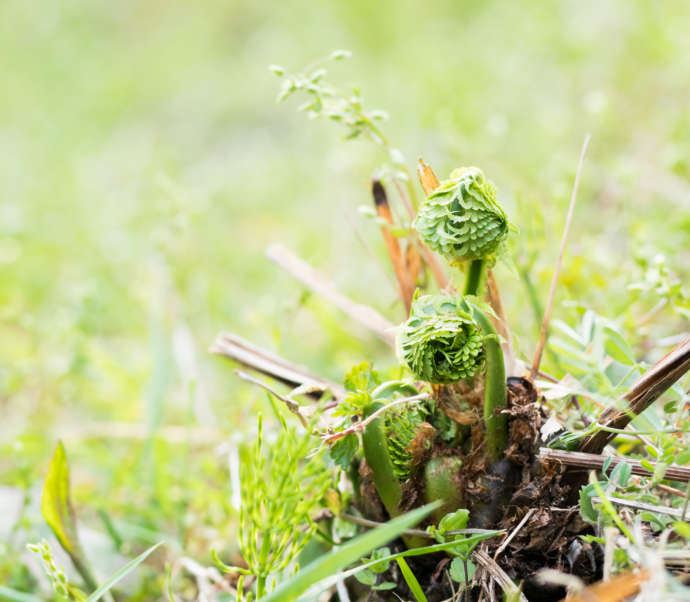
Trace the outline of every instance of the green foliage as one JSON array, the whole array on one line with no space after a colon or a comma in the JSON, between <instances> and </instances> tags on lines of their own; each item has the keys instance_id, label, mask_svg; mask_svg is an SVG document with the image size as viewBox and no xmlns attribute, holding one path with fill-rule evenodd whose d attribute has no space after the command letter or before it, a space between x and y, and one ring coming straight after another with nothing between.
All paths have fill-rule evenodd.
<instances>
[{"instance_id":1,"label":"green foliage","mask_svg":"<svg viewBox=\"0 0 690 602\"><path fill-rule=\"evenodd\" d=\"M459 583L469 584L474 575L475 570L475 566L471 561L458 557L454 557L450 563L449 574L453 580Z\"/></svg>"},{"instance_id":2,"label":"green foliage","mask_svg":"<svg viewBox=\"0 0 690 602\"><path fill-rule=\"evenodd\" d=\"M377 583L378 578L377 575L386 572L389 568L390 564L390 560L385 560L377 563L380 558L389 558L391 554L389 547L384 547L374 550L369 558L363 558L362 561L370 567L356 573L355 577L360 583L370 586L372 590L378 591L391 589L395 587L395 583L385 581Z\"/></svg>"},{"instance_id":3,"label":"green foliage","mask_svg":"<svg viewBox=\"0 0 690 602\"><path fill-rule=\"evenodd\" d=\"M690 133L685 85L690 75L685 29L671 26L645 1L614 0L602 11L584 3L477 4L446 3L425 14L390 2L258 3L181 3L160 8L155 2L77 0L29 10L22 0L0 2L0 52L11 64L0 108L7 173L1 184L0 253L2 302L0 372L5 429L0 435L2 494L21 492L27 500L10 531L1 533L0 582L22 592L39 591L36 566L25 562L24 546L43 525L35 500L56 436L69 431L73 501L85 510L79 524L92 530L85 551L100 575L116 557L94 509L103 506L120 534L123 552L164 539L198 560L217 541L234 541L237 517L227 493L227 457L216 452L229 431L242 439L265 400L204 351L221 324L333 379L365 355L385 369L392 363L387 348L267 265L261 253L266 242L289 231L291 245L334 274L343 290L396 319L392 291L381 284L377 263L355 242L350 229L323 226L368 198L363 182L380 159L376 146L357 143L346 152L287 110L277 119L266 62L273 57L297 66L339 39L347 39L357 60L338 63L344 81L357 81L373 103L394 109L384 132L411 156L421 153L443 174L463 155L484 166L496 181L511 182L505 205L525 232L528 215L540 225L514 244L529 246L528 276L539 301L548 288L572 180L574 146L585 131L593 131L592 168L586 172L553 313L572 326L586 305L613 317L637 360L653 361L668 350L668 337L686 329L676 282L688 282L686 194L690 173ZM516 280L501 278L501 291L510 302L515 348L531 354L543 311L531 320L529 299ZM688 432L687 397L674 389L644 419ZM630 248L652 266L656 253L664 253L669 286L628 289L630 281L640 281ZM170 353L183 329L189 331L199 393L189 403L187 369ZM128 599L157 599L160 585L144 573L126 584ZM689 462L686 434L648 435L665 462L666 439L678 442L678 463ZM582 428L565 395L548 400L552 409ZM620 453L653 458L625 434L614 442ZM613 397L596 400L577 394L585 415L593 418ZM566 373L551 348L543 370L560 378ZM687 2L669 3L680 25L690 16ZM378 233L365 223L361 232L379 255ZM664 309L655 313L662 288L671 293ZM593 381L578 389L597 394Z\"/></svg>"},{"instance_id":4,"label":"green foliage","mask_svg":"<svg viewBox=\"0 0 690 602\"><path fill-rule=\"evenodd\" d=\"M275 74L283 79L277 101L282 102L298 92L307 95L307 101L298 106L298 110L305 113L312 119L325 117L343 126L345 130L344 139L351 140L362 138L367 139L385 148L393 165L393 174L395 178L410 181L402 153L396 148L392 147L380 127L380 123L388 119L388 112L375 109L366 109L359 87L354 85L347 92L324 80L327 74L326 65L331 62L350 58L353 54L347 50L336 50L326 57L312 63L298 73L289 73L282 66L272 65L269 69Z\"/></svg>"},{"instance_id":5,"label":"green foliage","mask_svg":"<svg viewBox=\"0 0 690 602\"><path fill-rule=\"evenodd\" d=\"M483 335L470 314L462 305L462 298L439 295L425 295L415 299L412 306L410 317L403 326L398 341L400 356L417 378L434 383L450 383L469 378L478 372L483 365L484 356Z\"/></svg>"},{"instance_id":6,"label":"green foliage","mask_svg":"<svg viewBox=\"0 0 690 602\"><path fill-rule=\"evenodd\" d=\"M462 508L447 514L439 521L438 525L432 525L427 528L427 531L434 536L437 541L441 543L446 541L446 535L448 531L465 529L469 519L469 511Z\"/></svg>"},{"instance_id":7,"label":"green foliage","mask_svg":"<svg viewBox=\"0 0 690 602\"><path fill-rule=\"evenodd\" d=\"M468 585L474 575L475 567L469 559L474 548L483 540L496 536L499 532L491 531L470 537L452 532L461 530L466 528L469 518L469 512L465 509L460 509L444 516L437 526L428 526L427 531L433 535L438 542L443 543L452 542L457 545L450 546L447 551L456 557L451 562L450 571L451 579Z\"/></svg>"},{"instance_id":8,"label":"green foliage","mask_svg":"<svg viewBox=\"0 0 690 602\"><path fill-rule=\"evenodd\" d=\"M453 171L450 179L443 181L437 189L430 194L418 213L413 225L430 248L452 261L463 261L487 258L495 254L508 235L509 226L507 217L497 198L496 188L480 169L475 167L465 167Z\"/></svg>"},{"instance_id":9,"label":"green foliage","mask_svg":"<svg viewBox=\"0 0 690 602\"><path fill-rule=\"evenodd\" d=\"M359 440L356 434L349 434L337 440L329 449L329 455L335 464L344 470L348 469L352 460L356 454L359 448Z\"/></svg>"},{"instance_id":10,"label":"green foliage","mask_svg":"<svg viewBox=\"0 0 690 602\"><path fill-rule=\"evenodd\" d=\"M352 416L360 414L373 400L372 392L381 382L380 377L368 361L364 361L352 367L345 377L344 382L344 386L347 392L345 400L339 404L335 411L336 416L341 415Z\"/></svg>"},{"instance_id":11,"label":"green foliage","mask_svg":"<svg viewBox=\"0 0 690 602\"><path fill-rule=\"evenodd\" d=\"M396 518L342 545L306 567L290 579L282 583L266 598L266 602L289 602L294 600L309 588L323 581L332 582L333 577L336 573L372 550L379 547L393 539L406 529L413 527L431 512L439 504L429 504ZM377 565L382 562L396 558L397 554L389 557L372 561L370 565ZM364 565L356 571L370 567ZM323 584L327 587L332 583Z\"/></svg>"},{"instance_id":12,"label":"green foliage","mask_svg":"<svg viewBox=\"0 0 690 602\"><path fill-rule=\"evenodd\" d=\"M257 439L253 449L247 451L247 456L241 472L242 494L239 540L241 552L249 568L247 572L257 576L257 597L266 594L266 583L269 576L284 570L296 557L316 530L316 526L311 519L311 515L319 505L332 482L332 475L323 462L323 450L312 454L314 441L310 434L299 435L294 427L283 429L274 444L264 445L262 420L259 416ZM224 570L247 573L232 567L223 566Z\"/></svg>"}]
</instances>

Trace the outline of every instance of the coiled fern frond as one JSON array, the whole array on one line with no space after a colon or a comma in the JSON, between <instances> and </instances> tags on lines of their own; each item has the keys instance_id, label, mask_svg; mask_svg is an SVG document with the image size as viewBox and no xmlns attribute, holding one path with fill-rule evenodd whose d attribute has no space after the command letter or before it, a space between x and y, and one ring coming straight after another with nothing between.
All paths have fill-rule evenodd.
<instances>
[{"instance_id":1,"label":"coiled fern frond","mask_svg":"<svg viewBox=\"0 0 690 602\"><path fill-rule=\"evenodd\" d=\"M399 338L399 355L417 377L430 383L445 384L455 382L472 377L482 366L484 361L484 342L482 332L464 306L462 297L451 297L440 295L427 295L416 298L412 306L410 318L403 326Z\"/></svg>"},{"instance_id":2,"label":"coiled fern frond","mask_svg":"<svg viewBox=\"0 0 690 602\"><path fill-rule=\"evenodd\" d=\"M509 227L508 218L498 201L496 188L492 182L486 178L482 170L476 167L467 167L453 170L450 179L443 181L428 197L415 219L414 226L428 246L453 261L462 261L483 259L494 254L508 235Z\"/></svg>"},{"instance_id":3,"label":"coiled fern frond","mask_svg":"<svg viewBox=\"0 0 690 602\"><path fill-rule=\"evenodd\" d=\"M420 427L425 421L430 412L421 403L414 407L405 407L398 411L390 411L386 419L385 429L387 446L395 475L401 482L409 478L411 471L413 456L410 446L415 438Z\"/></svg>"}]
</instances>

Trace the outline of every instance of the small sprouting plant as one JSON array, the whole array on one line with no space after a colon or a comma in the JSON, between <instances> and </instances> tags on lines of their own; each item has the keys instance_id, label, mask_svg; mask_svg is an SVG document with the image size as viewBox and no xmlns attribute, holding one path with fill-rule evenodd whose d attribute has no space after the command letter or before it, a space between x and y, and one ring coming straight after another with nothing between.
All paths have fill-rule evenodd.
<instances>
[{"instance_id":1,"label":"small sprouting plant","mask_svg":"<svg viewBox=\"0 0 690 602\"><path fill-rule=\"evenodd\" d=\"M42 540L39 544L28 544L27 548L39 557L45 573L48 577L56 594L70 600L82 600L86 598L79 590L70 584L63 569L54 558L52 551L46 540Z\"/></svg>"},{"instance_id":2,"label":"small sprouting plant","mask_svg":"<svg viewBox=\"0 0 690 602\"><path fill-rule=\"evenodd\" d=\"M240 514L239 545L249 569L229 567L217 561L224 571L256 576L256 597L261 598L273 587L268 584L269 578L286 569L304 547L317 528L310 515L319 507L332 482L332 475L323 462L323 452L312 453L315 441L310 433L300 434L294 429L285 425L275 443L266 446L263 436L262 419L259 415L257 438L252 450L248 450L241 475L242 504Z\"/></svg>"},{"instance_id":3,"label":"small sprouting plant","mask_svg":"<svg viewBox=\"0 0 690 602\"><path fill-rule=\"evenodd\" d=\"M399 344L401 357L416 377L431 383L451 383L472 377L479 371L483 364L484 358L483 335L469 312L463 309L463 298L440 295L426 295L416 299L413 303L410 317L402 328Z\"/></svg>"}]
</instances>

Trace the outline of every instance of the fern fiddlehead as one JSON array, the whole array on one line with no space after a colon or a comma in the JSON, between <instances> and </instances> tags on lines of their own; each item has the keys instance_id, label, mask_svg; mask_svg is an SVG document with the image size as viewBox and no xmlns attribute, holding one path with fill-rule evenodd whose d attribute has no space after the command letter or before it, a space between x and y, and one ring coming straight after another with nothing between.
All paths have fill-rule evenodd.
<instances>
[{"instance_id":1,"label":"fern fiddlehead","mask_svg":"<svg viewBox=\"0 0 690 602\"><path fill-rule=\"evenodd\" d=\"M427 198L415 219L414 226L426 244L454 263L469 261L464 295L476 295L479 288L486 260L495 255L507 237L510 226L506 215L498 200L497 190L493 183L486 178L482 170L476 167L464 167L453 171L449 179L442 182Z\"/></svg>"},{"instance_id":2,"label":"fern fiddlehead","mask_svg":"<svg viewBox=\"0 0 690 602\"><path fill-rule=\"evenodd\" d=\"M461 307L462 299L439 295L425 295L414 300L410 317L404 325L399 340L399 351L403 360L417 377L430 383L447 384L472 377L483 365L484 355L482 333L475 323L470 313Z\"/></svg>"}]
</instances>

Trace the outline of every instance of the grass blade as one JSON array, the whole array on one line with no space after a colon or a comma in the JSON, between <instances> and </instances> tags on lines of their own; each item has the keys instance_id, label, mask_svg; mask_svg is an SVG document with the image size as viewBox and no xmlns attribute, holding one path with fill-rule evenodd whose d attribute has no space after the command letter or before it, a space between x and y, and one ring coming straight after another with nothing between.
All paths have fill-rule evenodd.
<instances>
[{"instance_id":1,"label":"grass blade","mask_svg":"<svg viewBox=\"0 0 690 602\"><path fill-rule=\"evenodd\" d=\"M87 598L85 602L94 602L98 600L117 583L144 561L152 552L160 546L164 542L159 542L148 549L124 566L115 573L102 585Z\"/></svg>"},{"instance_id":2,"label":"grass blade","mask_svg":"<svg viewBox=\"0 0 690 602\"><path fill-rule=\"evenodd\" d=\"M265 602L286 602L294 600L311 586L329 577L374 549L383 545L399 535L402 531L415 525L441 504L437 502L422 507L396 518L381 526L358 537L310 564L292 578L282 583L270 594L265 598Z\"/></svg>"},{"instance_id":3,"label":"grass blade","mask_svg":"<svg viewBox=\"0 0 690 602\"><path fill-rule=\"evenodd\" d=\"M404 559L401 557L396 559L402 574L406 582L417 602L428 602L428 601L416 577Z\"/></svg>"}]
</instances>

